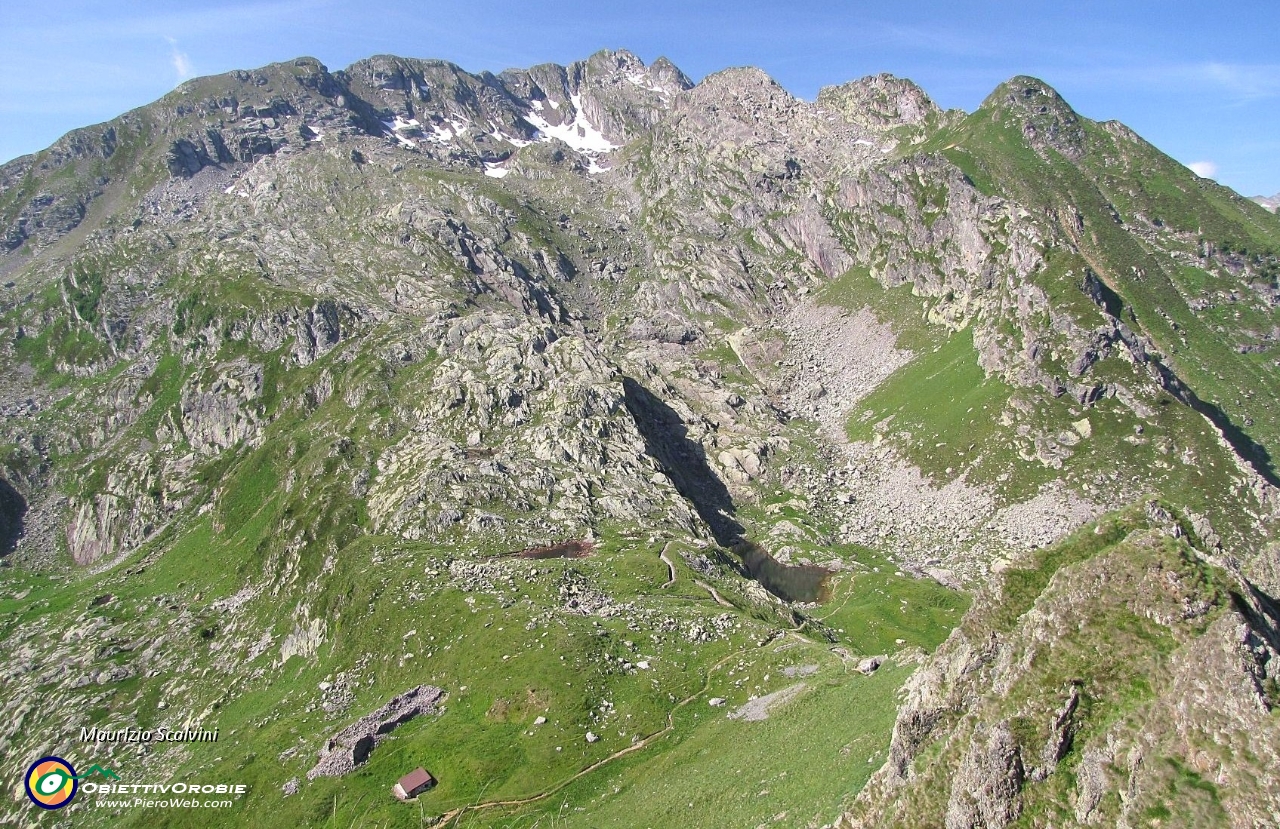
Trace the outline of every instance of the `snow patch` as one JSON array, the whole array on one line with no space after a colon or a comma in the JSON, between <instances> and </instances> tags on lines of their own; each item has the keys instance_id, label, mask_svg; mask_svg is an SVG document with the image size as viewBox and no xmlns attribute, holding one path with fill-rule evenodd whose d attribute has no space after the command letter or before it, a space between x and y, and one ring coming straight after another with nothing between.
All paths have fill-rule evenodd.
<instances>
[{"instance_id":1,"label":"snow patch","mask_svg":"<svg viewBox=\"0 0 1280 829\"><path fill-rule=\"evenodd\" d=\"M404 119L397 114L394 121L382 121L381 123L402 146L413 148L417 146L415 142L400 134L401 131L420 129L421 126L416 119Z\"/></svg>"},{"instance_id":2,"label":"snow patch","mask_svg":"<svg viewBox=\"0 0 1280 829\"><path fill-rule=\"evenodd\" d=\"M571 101L575 110L574 120L568 124L552 125L533 110L525 114L525 120L537 129L543 141L548 141L554 138L560 140L575 150L585 153L608 153L619 148L619 145L612 144L586 117L582 110L581 95L571 95Z\"/></svg>"},{"instance_id":3,"label":"snow patch","mask_svg":"<svg viewBox=\"0 0 1280 829\"><path fill-rule=\"evenodd\" d=\"M485 167L484 174L490 177L500 179L505 177L510 171L508 168L502 167L499 163L484 162Z\"/></svg>"},{"instance_id":4,"label":"snow patch","mask_svg":"<svg viewBox=\"0 0 1280 829\"><path fill-rule=\"evenodd\" d=\"M490 121L491 134L495 137L519 148L525 147L530 145L535 142L529 140L518 138L505 134L501 128L494 122Z\"/></svg>"},{"instance_id":5,"label":"snow patch","mask_svg":"<svg viewBox=\"0 0 1280 829\"><path fill-rule=\"evenodd\" d=\"M648 76L643 73L636 73L626 76L626 80L635 86L645 90L654 92L665 98L669 97L669 92L651 81Z\"/></svg>"},{"instance_id":6,"label":"snow patch","mask_svg":"<svg viewBox=\"0 0 1280 829\"><path fill-rule=\"evenodd\" d=\"M456 117L451 117L443 124L430 123L431 133L423 135L427 140L436 144L444 144L452 141L461 135L470 126L470 122Z\"/></svg>"}]
</instances>

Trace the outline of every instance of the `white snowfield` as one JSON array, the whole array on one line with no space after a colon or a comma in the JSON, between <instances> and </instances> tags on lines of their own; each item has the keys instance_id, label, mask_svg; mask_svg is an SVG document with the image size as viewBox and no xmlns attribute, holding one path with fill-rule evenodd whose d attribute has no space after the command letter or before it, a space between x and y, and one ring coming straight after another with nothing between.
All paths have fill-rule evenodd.
<instances>
[{"instance_id":1,"label":"white snowfield","mask_svg":"<svg viewBox=\"0 0 1280 829\"><path fill-rule=\"evenodd\" d=\"M525 120L535 127L545 140L558 139L579 152L592 153L607 153L619 148L619 145L614 145L588 121L582 110L582 100L580 95L570 95L575 112L574 120L570 124L552 125L539 115L537 109L532 110L524 116Z\"/></svg>"},{"instance_id":2,"label":"white snowfield","mask_svg":"<svg viewBox=\"0 0 1280 829\"><path fill-rule=\"evenodd\" d=\"M535 140L539 142L559 140L587 157L587 173L595 174L607 171L610 167L600 164L600 156L619 149L620 145L613 144L588 119L584 112L581 95L570 95L575 117L569 123L553 125L543 117L544 103L558 110L560 105L551 99L531 101L531 110L522 117L536 130ZM381 122L388 132L402 146L415 149L417 145L408 135L419 136L430 143L443 144L453 142L473 126L471 122L456 116L450 117L444 124L432 123L426 128L416 119L396 115L393 120ZM487 133L518 148L529 146L533 141L506 134L498 124L491 121L487 125ZM485 175L502 179L510 170L495 164L485 163ZM645 76L638 75L628 79L637 85L665 95L664 91L656 87L644 85Z\"/></svg>"},{"instance_id":3,"label":"white snowfield","mask_svg":"<svg viewBox=\"0 0 1280 829\"><path fill-rule=\"evenodd\" d=\"M405 119L396 114L394 121L382 121L382 124L401 145L413 148L417 146L415 142L400 134L402 131L417 130L421 130L421 124L415 119Z\"/></svg>"},{"instance_id":4,"label":"white snowfield","mask_svg":"<svg viewBox=\"0 0 1280 829\"><path fill-rule=\"evenodd\" d=\"M489 125L491 129L490 134L519 148L525 147L530 145L535 142L507 135L496 123L490 121Z\"/></svg>"},{"instance_id":5,"label":"white snowfield","mask_svg":"<svg viewBox=\"0 0 1280 829\"><path fill-rule=\"evenodd\" d=\"M668 98L670 94L667 90L657 85L648 76L643 73L635 73L625 77L630 83L640 88L657 93L664 98Z\"/></svg>"}]
</instances>

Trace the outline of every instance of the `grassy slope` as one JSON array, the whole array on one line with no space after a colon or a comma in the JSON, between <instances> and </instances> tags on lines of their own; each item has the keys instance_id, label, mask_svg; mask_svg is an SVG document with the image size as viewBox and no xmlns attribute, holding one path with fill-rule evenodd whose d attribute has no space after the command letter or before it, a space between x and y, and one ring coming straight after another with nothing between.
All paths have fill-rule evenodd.
<instances>
[{"instance_id":1,"label":"grassy slope","mask_svg":"<svg viewBox=\"0 0 1280 829\"><path fill-rule=\"evenodd\" d=\"M380 409L354 411L341 399L343 386L376 382L394 396L430 375L431 363L386 380L368 353L343 368L337 393L313 412L293 405L334 356L286 371L286 354L257 355L269 364L266 412L276 417L259 449L235 451L208 463L201 477L217 488L209 515L185 519L105 575L80 575L65 583L11 570L3 573L11 595L31 594L0 604L4 630L65 630L101 623L115 642L165 635L171 649L191 656L155 675L69 692L65 710L83 710L77 725L172 724L160 701L182 699L182 713L208 711L223 735L217 745L158 746L155 761L184 777L247 782L252 794L235 816L252 826L394 824L480 801L531 796L570 777L585 765L664 727L673 701L706 690L677 715L674 733L634 756L582 779L559 795L587 805L577 818L614 814L622 800L595 801L596 793L619 787L649 806L625 807L640 823L679 825L690 786L721 777L726 767L776 776L812 756L840 756L820 774L778 778L770 795L753 799L757 778L721 786L725 803L742 803L741 819L817 808L833 815L840 799L858 788L886 743L904 668L891 666L872 680L854 674L824 646L794 637L780 653L757 645L785 617L774 610L748 607L736 577L713 580L721 593L744 606L731 641L692 645L675 633L655 640L615 619L602 622L546 610L558 606L555 581L569 567L584 572L611 594L685 621L724 614L682 565L676 586L659 592L667 573L656 548L635 542L637 528L613 527L596 558L575 562L541 562L533 580L516 570L508 602L448 586L446 559L488 552L365 536L362 504L343 489L359 459L333 455L335 434L369 452L399 437L382 429ZM844 548L832 551L858 565L837 578L831 603L815 612L852 654L891 653L898 643L933 649L956 623L968 602L945 588L890 573L889 563L867 549ZM359 770L347 778L305 784L301 795L283 799L278 789L289 777L304 777L325 737L399 692L422 682L438 683L451 693L444 715L407 724ZM810 691L766 723L731 723L709 715L705 699L719 694L735 704L793 683L779 668L796 663L820 665ZM124 437L130 442L152 437L188 375L178 355L169 355L143 388L153 402ZM362 662L355 700L345 714L330 719L317 710L318 684ZM388 782L418 763L432 769L442 784L418 805L402 806L387 795ZM314 659L295 656L279 666L279 637L311 618L325 619L325 639ZM126 811L118 819L138 825L206 825L209 813ZM229 312L270 299L204 297L189 304L196 328L218 306ZM649 656L653 670L627 674L601 660L605 653L634 661ZM264 591L233 615L214 607L248 586ZM690 783L648 791L677 762ZM142 773L138 762L122 751L109 758L123 775ZM306 544L296 556L282 550L284 538L301 526ZM254 657L250 647L265 629L277 636L276 646ZM282 484L291 468L312 482L289 493ZM771 515L747 507L745 517L762 527ZM468 822L505 821L509 814L469 815ZM604 699L617 711L602 723L595 718ZM827 730L838 711L862 712ZM239 356L240 345L225 343L220 358ZM594 746L582 740L589 727L603 736ZM90 609L91 599L110 593L112 601ZM730 676L738 658L755 664ZM76 381L92 394L93 380ZM108 819L84 812L78 820ZM541 815L550 801L526 813ZM550 722L533 729L538 714Z\"/></svg>"},{"instance_id":2,"label":"grassy slope","mask_svg":"<svg viewBox=\"0 0 1280 829\"><path fill-rule=\"evenodd\" d=\"M981 371L969 329L949 336L943 329L927 327L919 318L919 302L905 287L884 291L866 275L852 272L828 285L819 300L851 308L869 304L879 317L901 331L899 345L909 344L918 356L893 374L853 408L847 423L851 440L889 439L906 458L936 480L946 481L960 474L993 487L1004 504L1031 497L1042 484L1062 477L1102 496L1109 488L1142 486L1165 493L1199 512L1216 515L1224 505L1220 494L1231 489L1233 468L1205 420L1167 395L1161 397L1153 418L1141 423L1126 406L1114 399L1103 399L1087 410L1065 397L1054 399L1015 388ZM1079 440L1059 470L1035 459L1034 435L1076 434L1074 424L1087 418L1091 436ZM1125 468L1117 472L1114 459L1125 457ZM1019 400L1021 408L1009 408L1013 399ZM1002 411L1014 417L1002 423ZM1018 429L1024 424L1029 428L1023 436Z\"/></svg>"},{"instance_id":3,"label":"grassy slope","mask_svg":"<svg viewBox=\"0 0 1280 829\"><path fill-rule=\"evenodd\" d=\"M1083 218L1083 231L1075 232L1067 221L1061 224L1085 258L1124 302L1123 319L1152 337L1170 366L1204 399L1218 403L1237 425L1253 419L1244 429L1273 454L1280 449L1280 433L1274 419L1263 417L1251 398L1270 400L1280 393L1280 383L1271 364L1275 357L1240 353L1232 346L1256 341L1250 331L1267 330L1276 324L1276 313L1249 303L1217 303L1205 313L1193 312L1187 300L1209 296L1209 289L1242 290L1242 281L1210 276L1203 267L1176 264L1169 252L1195 262L1200 241L1257 256L1262 265L1280 255L1280 220L1215 184L1201 179L1139 138L1117 136L1100 125L1085 122L1088 149L1079 163L1072 163L1049 148L1040 156L1028 146L1018 127L1000 110L984 106L955 128L934 137L924 149L942 151L984 191L1009 197L1035 210L1062 217L1076 210ZM1130 225L1142 226L1141 216L1160 222L1165 231L1151 243L1125 229L1115 217Z\"/></svg>"},{"instance_id":4,"label":"grassy slope","mask_svg":"<svg viewBox=\"0 0 1280 829\"><path fill-rule=\"evenodd\" d=\"M518 578L511 607L493 597L430 584L423 571L441 568L445 550L367 537L341 550L333 573L301 583L281 597L265 595L246 606L248 618L279 633L288 622L281 610L304 600L329 624L316 660L295 657L277 667L278 649L247 659L245 627L209 606L259 578L256 550L272 531L273 500L235 529L219 535L199 520L169 551L136 575L110 574L59 585L20 575L37 586L26 601L0 606L9 630L52 615L65 627L96 596L111 591L116 599L91 613L127 630L162 625L173 647L194 650L186 679L184 711L214 706L222 736L218 744L157 748L179 776L249 783L251 794L236 818L260 826L400 824L423 808L434 814L477 801L528 796L570 776L586 764L664 727L672 701L700 691L711 668L730 656L699 697L677 715L674 733L621 764L585 778L557 797L588 809L574 819L612 823L622 813L639 825L695 825L684 805L690 794L718 779L722 807L745 820L822 805L831 814L840 798L856 790L887 742L896 690L908 671L894 666L869 680L851 672L825 646L795 637L758 647L770 627L745 615L731 641L694 645L670 635L657 642L617 620L594 621L558 613L548 622L541 610L554 604L555 575L570 566L597 578L609 591L682 618L722 613L683 567L673 595L657 597L666 572L654 550L621 543L588 560L539 562L537 579ZM278 787L291 776L305 777L323 737L402 690L424 681L439 684L451 691L445 714L409 723L348 778L307 783L299 796L281 799ZM885 576L870 574L843 581L831 605L857 651L877 651L895 633L931 648L950 627L931 614L905 615ZM793 683L780 668L803 663L822 666L808 693L764 723L727 722L704 702L709 696L726 696L731 705ZM156 707L173 675L123 681L83 719L103 726L127 720L145 726L169 721ZM308 708L318 700L317 683L366 658L361 685L349 713L331 720ZM432 769L442 784L418 805L399 805L387 795L388 783L418 763ZM207 825L207 813L133 810L119 816L135 825ZM602 654L652 660L652 670L627 674L601 661ZM872 618L904 618L869 641L854 624ZM922 603L958 610L946 590L923 587ZM247 459L232 479L253 487L262 470ZM593 719L603 699L617 711L603 722ZM112 761L124 776L138 768L126 757ZM797 774L796 769L819 758L821 773ZM467 819L472 826L507 819L496 814ZM758 782L768 777L772 795L756 796ZM592 746L582 739L589 727L603 737ZM541 713L550 722L535 729L531 721ZM595 798L616 788L631 795ZM668 770L681 768L678 784Z\"/></svg>"}]
</instances>

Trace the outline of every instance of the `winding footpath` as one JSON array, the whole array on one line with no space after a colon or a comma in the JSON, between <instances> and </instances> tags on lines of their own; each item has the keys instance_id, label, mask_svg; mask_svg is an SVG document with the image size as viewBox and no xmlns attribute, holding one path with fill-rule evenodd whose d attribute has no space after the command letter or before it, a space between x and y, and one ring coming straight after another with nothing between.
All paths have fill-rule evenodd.
<instances>
[{"instance_id":1,"label":"winding footpath","mask_svg":"<svg viewBox=\"0 0 1280 829\"><path fill-rule=\"evenodd\" d=\"M708 591L716 603L724 607L733 608L733 604L723 598L714 587L700 580L695 580L695 584Z\"/></svg>"},{"instance_id":2,"label":"winding footpath","mask_svg":"<svg viewBox=\"0 0 1280 829\"><path fill-rule=\"evenodd\" d=\"M668 557L668 553L671 547L675 542L670 540L664 547L660 553L660 559L666 564L669 574L669 580L661 586L664 589L669 587L675 583L676 579L676 571L672 560Z\"/></svg>"},{"instance_id":3,"label":"winding footpath","mask_svg":"<svg viewBox=\"0 0 1280 829\"><path fill-rule=\"evenodd\" d=\"M589 765L570 777L536 795L520 799L490 801L456 808L442 815L429 825L429 829L442 829L461 818L468 813L498 807L517 807L539 802L555 794L584 776L625 755L641 750L654 741L674 730L674 717L679 710L706 693L710 688L713 676L717 670L731 660L742 656L742 652L734 652L725 656L710 668L701 689L676 703L667 716L667 725L658 731Z\"/></svg>"},{"instance_id":4,"label":"winding footpath","mask_svg":"<svg viewBox=\"0 0 1280 829\"><path fill-rule=\"evenodd\" d=\"M703 686L699 690L676 703L668 713L666 726L636 742L595 762L550 788L526 798L490 801L458 807L439 816L433 823L427 824L428 829L443 829L450 825L459 826L458 821L467 814L493 808L524 806L545 800L586 775L625 755L641 750L656 740L674 731L674 719L677 712L709 691L714 674L731 660L743 658L745 651L736 651L728 654L709 668ZM791 628L786 628L758 643L757 648L767 647L781 636L798 636L802 626L798 625ZM728 606L709 585L697 582L708 589L718 601Z\"/></svg>"}]
</instances>

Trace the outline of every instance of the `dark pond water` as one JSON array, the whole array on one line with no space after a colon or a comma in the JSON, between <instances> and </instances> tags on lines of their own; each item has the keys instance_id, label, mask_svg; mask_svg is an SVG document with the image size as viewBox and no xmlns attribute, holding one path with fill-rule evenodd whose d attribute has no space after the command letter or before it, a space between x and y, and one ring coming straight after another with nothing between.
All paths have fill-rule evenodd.
<instances>
[{"instance_id":1,"label":"dark pond water","mask_svg":"<svg viewBox=\"0 0 1280 829\"><path fill-rule=\"evenodd\" d=\"M548 546L528 548L508 554L509 557L532 559L567 558L571 559L582 558L590 555L594 550L593 542L587 541L572 540L568 541L558 542Z\"/></svg>"},{"instance_id":2,"label":"dark pond water","mask_svg":"<svg viewBox=\"0 0 1280 829\"><path fill-rule=\"evenodd\" d=\"M761 546L754 542L744 541L734 546L733 551L738 555L750 576L770 592L786 601L812 603L822 603L830 600L830 580L834 572L818 565L787 565L779 562Z\"/></svg>"}]
</instances>

